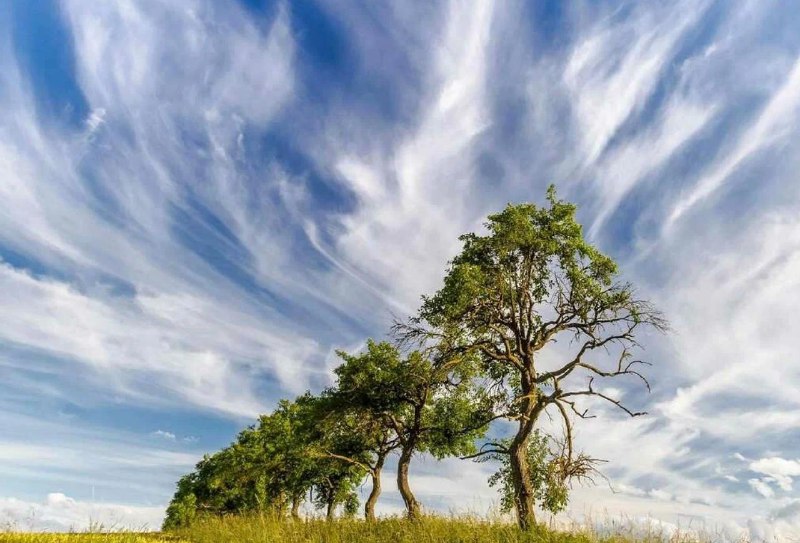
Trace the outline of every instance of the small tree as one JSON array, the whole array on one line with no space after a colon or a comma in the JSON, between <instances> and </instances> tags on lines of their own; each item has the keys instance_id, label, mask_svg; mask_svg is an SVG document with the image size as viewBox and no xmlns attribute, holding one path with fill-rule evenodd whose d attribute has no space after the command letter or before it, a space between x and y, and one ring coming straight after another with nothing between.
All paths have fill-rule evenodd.
<instances>
[{"instance_id":1,"label":"small tree","mask_svg":"<svg viewBox=\"0 0 800 543\"><path fill-rule=\"evenodd\" d=\"M245 448L252 454L251 462L263 466L269 476L268 489L268 500L277 505L276 509L282 514L289 505L290 515L296 519L299 515L299 509L306 495L320 476L320 467L313 456L313 430L316 419L318 398L307 393L292 401L282 400L272 414L260 417L258 426L252 435L253 445Z\"/></svg>"},{"instance_id":2,"label":"small tree","mask_svg":"<svg viewBox=\"0 0 800 543\"><path fill-rule=\"evenodd\" d=\"M344 461L344 457L363 458L363 453L358 447L359 443L342 435L325 431L323 421L326 399L306 393L293 402L281 401L279 407L271 417L262 417L263 422L259 427L264 459L271 464L271 488L279 497L279 504L290 499L292 506L291 515L296 518L299 514L299 507L308 491L313 493L315 507L326 510L326 518L333 519L338 505L344 505L346 515L352 514L352 508L359 506L355 488L366 475L359 463ZM272 421L271 425L264 424L267 420Z\"/></svg>"},{"instance_id":3,"label":"small tree","mask_svg":"<svg viewBox=\"0 0 800 543\"><path fill-rule=\"evenodd\" d=\"M247 465L236 449L230 446L212 455L206 455L196 466L195 470L179 480L176 492L167 509L164 525L165 530L189 525L195 518L198 512L210 514L220 514L244 511L254 509L259 501L258 496L265 486L257 484L263 480L263 473L251 465Z\"/></svg>"},{"instance_id":4,"label":"small tree","mask_svg":"<svg viewBox=\"0 0 800 543\"><path fill-rule=\"evenodd\" d=\"M633 375L648 384L636 366L641 362L630 359L630 349L637 346L635 335L644 327L666 330L666 323L650 303L637 298L631 285L617 280L617 265L583 239L581 227L575 220L575 206L557 199L553 186L548 191L549 208L532 204L508 205L502 212L488 217L486 235L464 234L462 252L451 261L442 289L432 296L424 298L419 316L397 328L402 340L437 341L455 352L473 352L481 355L484 376L491 381L493 390L504 391L505 398L499 409L518 426L515 434L508 444L489 444L483 454L507 453L514 504L520 526L525 530L535 524L534 510L537 494L530 463L531 441L538 418L546 409L554 409L563 421L565 436L564 473L573 472L569 465L578 459L573 451L572 415L586 418L587 411L578 407L575 400L588 396L607 401L634 417L640 414L627 408L621 401L593 387L594 379ZM539 360L540 351L564 336L572 348L559 366L545 368ZM615 363L608 365L602 356L590 361L592 354L604 354L616 349ZM578 373L589 376L585 384L576 384Z\"/></svg>"},{"instance_id":5,"label":"small tree","mask_svg":"<svg viewBox=\"0 0 800 543\"><path fill-rule=\"evenodd\" d=\"M364 471L350 463L335 459L329 458L325 460L320 458L320 472L313 486L314 494L314 504L316 508L325 510L326 519L330 521L334 519L337 507L343 504L345 516L352 516L358 509L358 497L356 493L357 486L364 479Z\"/></svg>"},{"instance_id":6,"label":"small tree","mask_svg":"<svg viewBox=\"0 0 800 543\"><path fill-rule=\"evenodd\" d=\"M166 513L163 525L163 530L170 530L188 526L194 521L197 510L196 497L194 493L194 472L181 478L178 483L175 495L166 509Z\"/></svg>"}]
</instances>

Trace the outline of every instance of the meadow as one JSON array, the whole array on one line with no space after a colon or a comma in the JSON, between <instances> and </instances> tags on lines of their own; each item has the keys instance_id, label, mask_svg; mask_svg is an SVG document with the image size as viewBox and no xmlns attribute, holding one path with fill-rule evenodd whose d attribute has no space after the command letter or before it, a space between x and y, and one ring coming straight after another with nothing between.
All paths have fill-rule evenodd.
<instances>
[{"instance_id":1,"label":"meadow","mask_svg":"<svg viewBox=\"0 0 800 543\"><path fill-rule=\"evenodd\" d=\"M686 535L677 535L655 530L643 533L623 524L613 533L603 535L587 530L559 531L540 526L524 533L515 524L467 518L425 517L414 522L396 518L381 519L375 522L366 522L362 520L341 520L329 522L320 519L293 521L277 519L267 516L228 516L224 517L211 517L197 521L190 527L168 532L152 533L18 534L12 533L0 534L0 543L101 543L140 543L157 542L186 543L587 543L695 543L699 538Z\"/></svg>"}]
</instances>

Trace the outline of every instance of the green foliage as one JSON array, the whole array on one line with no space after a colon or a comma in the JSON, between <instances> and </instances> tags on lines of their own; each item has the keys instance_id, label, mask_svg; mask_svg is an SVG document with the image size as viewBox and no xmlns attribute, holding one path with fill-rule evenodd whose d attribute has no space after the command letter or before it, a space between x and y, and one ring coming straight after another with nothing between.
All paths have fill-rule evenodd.
<instances>
[{"instance_id":1,"label":"green foliage","mask_svg":"<svg viewBox=\"0 0 800 543\"><path fill-rule=\"evenodd\" d=\"M319 399L307 394L293 402L281 401L274 413L260 416L258 424L242 431L235 442L215 454L206 456L197 465L195 470L182 478L167 511L164 528L189 525L195 518L198 511L215 515L263 511L272 511L282 515L292 502L302 501L307 493L313 488L316 496L315 506L335 508L339 504L352 502L355 488L365 474L357 466L327 456L321 452L329 447L316 425L316 418L319 414Z\"/></svg>"},{"instance_id":2,"label":"green foliage","mask_svg":"<svg viewBox=\"0 0 800 543\"><path fill-rule=\"evenodd\" d=\"M530 468L530 480L534 495L541 509L555 514L563 510L568 502L569 489L562 468L561 457L550 452L550 439L540 431L535 430L529 439L527 451L527 461ZM480 461L494 460L499 462L499 469L488 478L490 486L497 487L501 495L501 511L510 512L514 507L514 490L509 455L499 453L482 457ZM506 440L503 444L508 445L511 440Z\"/></svg>"},{"instance_id":3,"label":"green foliage","mask_svg":"<svg viewBox=\"0 0 800 543\"><path fill-rule=\"evenodd\" d=\"M190 491L185 493L176 495L167 508L163 528L166 530L171 530L188 526L193 522L197 514L196 503L196 496Z\"/></svg>"},{"instance_id":4,"label":"green foliage","mask_svg":"<svg viewBox=\"0 0 800 543\"><path fill-rule=\"evenodd\" d=\"M355 491L358 484L363 478L363 473L350 469L340 469L349 465L336 461L326 461L328 472L319 477L314 486L314 504L317 509L328 509L332 514L336 505L345 504L345 514L354 514L358 507L358 497Z\"/></svg>"},{"instance_id":5,"label":"green foliage","mask_svg":"<svg viewBox=\"0 0 800 543\"><path fill-rule=\"evenodd\" d=\"M553 186L548 191L549 207L540 207L529 203L507 206L501 213L488 216L486 236L470 233L459 237L463 244L462 252L452 260L441 289L432 296L423 298L420 319L441 332L450 342L461 345L502 344L504 333L497 331L520 315L531 321L518 324L534 333L553 314L553 306L566 301L556 298L568 290L572 322L585 322L599 311L623 305L631 299L631 290L624 285L612 288L618 268L612 259L602 254L583 238L581 225L575 219L576 206L557 200ZM503 378L514 372L514 366L507 361L485 356L486 369L493 378Z\"/></svg>"},{"instance_id":6,"label":"green foliage","mask_svg":"<svg viewBox=\"0 0 800 543\"><path fill-rule=\"evenodd\" d=\"M474 441L485 433L487 426L487 411L491 406L482 388L474 382L477 359L464 357L456 363L448 359L436 359L419 351L412 351L405 356L391 343L368 340L366 352L354 355L343 352L338 353L344 363L334 370L337 377L337 387L328 393L337 400L340 413L348 409L356 410L364 421L370 420L393 433L398 447L414 438L416 451L426 451L438 458L454 455L468 454L474 450ZM371 432L372 438L381 439L381 433Z\"/></svg>"}]
</instances>

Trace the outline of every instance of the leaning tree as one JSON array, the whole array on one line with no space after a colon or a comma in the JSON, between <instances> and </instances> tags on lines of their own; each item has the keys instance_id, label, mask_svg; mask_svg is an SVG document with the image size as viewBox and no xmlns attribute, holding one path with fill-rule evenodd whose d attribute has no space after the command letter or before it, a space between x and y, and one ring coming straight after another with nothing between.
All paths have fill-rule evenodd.
<instances>
[{"instance_id":1,"label":"leaning tree","mask_svg":"<svg viewBox=\"0 0 800 543\"><path fill-rule=\"evenodd\" d=\"M373 405L365 405L363 401L363 380L344 388L336 387L325 390L322 395L321 414L318 418L317 430L326 437L316 442L321 446L318 455L339 460L361 468L371 479L372 487L364 506L364 514L367 521L376 520L375 507L382 490L381 477L387 457L402 444L394 431L386 425L384 414Z\"/></svg>"},{"instance_id":2,"label":"leaning tree","mask_svg":"<svg viewBox=\"0 0 800 543\"><path fill-rule=\"evenodd\" d=\"M484 374L493 390L503 390L505 399L500 409L507 419L515 422L516 432L508 442L486 443L480 454L507 455L514 505L520 527L527 529L535 524L536 477L530 466L531 441L541 415L551 410L563 420L563 456L558 460L561 479L584 475L591 467L586 456L573 453L573 417L590 417L580 399L589 397L607 401L631 416L641 415L595 384L598 378L631 376L650 386L638 370L640 361L631 359L631 350L637 346L636 335L642 328L666 329L666 322L652 304L637 297L631 284L619 280L616 263L585 241L580 224L575 219L576 206L557 199L553 186L547 192L549 206L543 207L528 203L508 206L500 213L488 216L485 233L462 235L462 252L451 261L441 289L431 297L425 297L418 316L395 328L402 340L433 341L455 352L476 352L482 357ZM545 357L544 348L554 351ZM551 363L555 356L562 362Z\"/></svg>"},{"instance_id":3,"label":"leaning tree","mask_svg":"<svg viewBox=\"0 0 800 543\"><path fill-rule=\"evenodd\" d=\"M340 425L347 424L361 436L361 443L371 451L371 461L364 466L372 476L373 488L365 508L366 518L374 518L374 505L380 491L380 472L387 454L398 451L397 484L409 518L418 517L421 508L410 486L408 478L411 460L416 453L426 452L437 458L474 453L474 441L484 435L492 418L485 415L490 402L484 391L475 385L475 360L463 355L448 357L441 356L441 350L434 348L403 353L392 343L368 340L366 351L355 355L338 352L344 363L334 370L338 385L326 394L334 401L334 414L338 413ZM356 419L348 419L348 413Z\"/></svg>"}]
</instances>

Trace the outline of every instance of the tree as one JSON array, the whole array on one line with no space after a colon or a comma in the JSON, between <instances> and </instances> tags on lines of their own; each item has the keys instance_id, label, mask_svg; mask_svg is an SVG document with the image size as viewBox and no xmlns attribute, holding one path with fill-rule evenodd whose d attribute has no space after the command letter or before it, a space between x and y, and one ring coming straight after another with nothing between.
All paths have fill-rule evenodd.
<instances>
[{"instance_id":1,"label":"tree","mask_svg":"<svg viewBox=\"0 0 800 543\"><path fill-rule=\"evenodd\" d=\"M564 510L568 502L569 494L568 484L572 478L591 479L595 460L584 455L580 455L568 462L562 446L553 448L555 440L536 428L529 439L526 455L530 473L530 481L533 495L540 508L554 514ZM489 477L489 486L498 487L501 495L501 511L506 513L515 508L515 491L513 475L508 448L511 443L511 439L505 439L494 445L495 449L487 454L476 456L478 462L495 461L500 463L499 469Z\"/></svg>"},{"instance_id":2,"label":"tree","mask_svg":"<svg viewBox=\"0 0 800 543\"><path fill-rule=\"evenodd\" d=\"M313 493L315 507L326 510L326 518L332 519L338 506L344 504L346 513L350 515L353 507L358 507L358 499L354 490L365 474L360 465L341 460L344 455L357 456L353 443L323 431L320 424L325 402L322 398L306 393L293 401L282 400L276 410L270 415L261 417L258 427L251 433L243 433L235 446L240 446L249 455L250 465L260 466L267 475L266 487L268 503L272 503L279 514L283 514L287 504L291 504L291 516L296 519L299 515L299 508L308 492ZM330 455L327 451L337 452L341 455Z\"/></svg>"},{"instance_id":3,"label":"tree","mask_svg":"<svg viewBox=\"0 0 800 543\"><path fill-rule=\"evenodd\" d=\"M164 527L175 527L185 525L193 520L197 512L213 514L237 513L268 510L284 516L288 508L292 517L297 517L303 500L312 487L331 475L332 466L318 461L314 456L314 444L312 440L317 399L306 393L293 402L282 400L272 413L259 417L258 423L243 430L231 445L211 455L206 455L197 465L194 471L181 479L174 497L168 509Z\"/></svg>"},{"instance_id":4,"label":"tree","mask_svg":"<svg viewBox=\"0 0 800 543\"><path fill-rule=\"evenodd\" d=\"M483 372L494 391L503 391L504 400L499 408L518 428L509 443L487 443L480 454L508 456L514 506L520 526L525 530L535 523L534 508L537 495L529 454L538 417L552 408L564 422L564 474L575 471L569 466L580 458L573 451L572 416L589 418L588 412L576 403L578 399L590 397L607 401L632 416L639 416L617 399L593 387L595 378L634 376L650 387L638 368L641 362L630 358L632 348L637 347L636 334L644 327L666 330L667 324L651 303L637 298L631 284L619 281L616 263L585 241L580 224L575 219L575 206L557 199L553 186L547 191L548 208L529 204L509 205L501 212L488 217L486 234L464 234L462 252L451 261L442 288L432 296L425 297L418 316L395 328L402 340L434 341L457 353L475 352L482 358ZM562 338L568 338L570 350L560 365L545 368L539 359L542 350ZM612 350L616 355L610 364L605 356ZM589 378L576 385L579 374Z\"/></svg>"},{"instance_id":5,"label":"tree","mask_svg":"<svg viewBox=\"0 0 800 543\"><path fill-rule=\"evenodd\" d=\"M238 444L249 454L251 464L260 465L268 475L268 501L275 504L275 508L281 515L289 504L291 516L296 519L299 515L299 509L306 495L320 475L320 467L312 454L314 428L318 399L307 393L292 401L281 400L273 414L260 416L258 426L253 433L241 435Z\"/></svg>"},{"instance_id":6,"label":"tree","mask_svg":"<svg viewBox=\"0 0 800 543\"><path fill-rule=\"evenodd\" d=\"M340 505L344 505L344 512L346 516L351 516L358 510L358 497L355 490L364 477L364 472L359 466L333 458L319 458L319 473L313 487L315 492L314 503L317 509L325 509L327 521L335 519L336 508Z\"/></svg>"},{"instance_id":7,"label":"tree","mask_svg":"<svg viewBox=\"0 0 800 543\"><path fill-rule=\"evenodd\" d=\"M485 420L485 407L489 404L472 381L474 366L465 359L458 362L435 357L435 349L428 352L414 351L404 356L392 343L368 340L366 352L355 355L338 352L344 363L335 369L338 385L328 393L335 399L339 413L350 411L360 420L364 446L372 452L372 462L367 467L373 478L373 489L366 506L366 517L374 519L374 505L380 491L380 474L386 455L395 450L399 451L397 484L410 518L417 517L421 508L411 489L408 479L411 458L418 452L426 451L439 458L451 455L468 454L474 450L474 441L485 433L489 420Z\"/></svg>"},{"instance_id":8,"label":"tree","mask_svg":"<svg viewBox=\"0 0 800 543\"><path fill-rule=\"evenodd\" d=\"M196 497L194 493L194 472L181 478L178 483L175 495L166 509L165 519L163 525L163 530L171 530L188 526L194 521L197 510Z\"/></svg>"},{"instance_id":9,"label":"tree","mask_svg":"<svg viewBox=\"0 0 800 543\"><path fill-rule=\"evenodd\" d=\"M211 455L206 455L196 466L195 470L179 480L176 492L167 509L164 525L165 529L187 526L194 520L198 513L220 514L254 509L259 501L258 496L263 487L257 483L263 480L263 474L252 466L244 466L243 459L237 455L237 451L231 446Z\"/></svg>"},{"instance_id":10,"label":"tree","mask_svg":"<svg viewBox=\"0 0 800 543\"><path fill-rule=\"evenodd\" d=\"M401 445L397 437L384 423L383 417L372 409L366 408L358 401L354 401L354 395L359 391L355 388L346 389L332 388L323 392L323 415L319 419L318 430L325 435L324 444L326 448L321 453L327 457L337 459L358 467L368 474L372 482L371 491L365 503L364 514L367 521L375 521L375 507L381 492L381 475L387 456Z\"/></svg>"}]
</instances>

